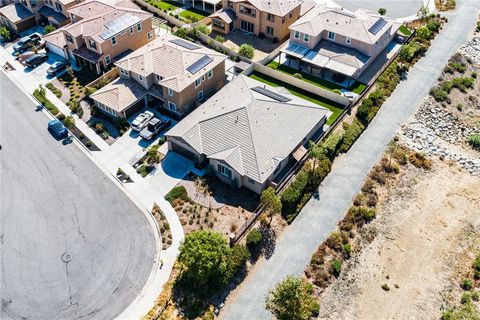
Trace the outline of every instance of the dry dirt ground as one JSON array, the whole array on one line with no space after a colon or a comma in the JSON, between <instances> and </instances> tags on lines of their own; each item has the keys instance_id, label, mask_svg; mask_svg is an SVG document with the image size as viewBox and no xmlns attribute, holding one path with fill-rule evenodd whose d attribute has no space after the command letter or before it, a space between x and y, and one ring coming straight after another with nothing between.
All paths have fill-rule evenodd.
<instances>
[{"instance_id":1,"label":"dry dirt ground","mask_svg":"<svg viewBox=\"0 0 480 320\"><path fill-rule=\"evenodd\" d=\"M460 245L460 240L466 229L477 228L480 222L480 178L472 176L454 164L434 159L431 171L423 171L410 166L402 175L396 187L381 209L377 211L378 218L363 230L366 238L376 235L374 240L353 256L348 262L339 279L322 294L320 318L329 319L438 319L445 303L441 294L448 289L455 268ZM382 290L381 285L386 283L390 287L389 291Z\"/></svg>"}]
</instances>

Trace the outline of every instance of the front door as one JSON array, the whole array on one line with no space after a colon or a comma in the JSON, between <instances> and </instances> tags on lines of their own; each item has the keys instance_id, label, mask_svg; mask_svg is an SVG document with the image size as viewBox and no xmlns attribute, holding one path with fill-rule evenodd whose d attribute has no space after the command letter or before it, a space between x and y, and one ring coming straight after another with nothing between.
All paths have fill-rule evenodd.
<instances>
[{"instance_id":1,"label":"front door","mask_svg":"<svg viewBox=\"0 0 480 320\"><path fill-rule=\"evenodd\" d=\"M250 22L243 20L241 20L240 23L241 24L240 27L241 30L246 31L252 33L254 33L254 24Z\"/></svg>"}]
</instances>

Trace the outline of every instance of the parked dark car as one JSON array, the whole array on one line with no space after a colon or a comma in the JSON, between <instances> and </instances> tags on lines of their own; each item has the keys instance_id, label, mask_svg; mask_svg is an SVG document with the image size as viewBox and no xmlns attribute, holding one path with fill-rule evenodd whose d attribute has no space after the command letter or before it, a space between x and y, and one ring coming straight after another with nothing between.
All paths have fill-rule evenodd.
<instances>
[{"instance_id":1,"label":"parked dark car","mask_svg":"<svg viewBox=\"0 0 480 320\"><path fill-rule=\"evenodd\" d=\"M51 65L47 71L47 73L49 76L53 76L64 70L66 67L67 66L66 63L62 62L55 62L55 63Z\"/></svg>"},{"instance_id":2,"label":"parked dark car","mask_svg":"<svg viewBox=\"0 0 480 320\"><path fill-rule=\"evenodd\" d=\"M159 133L170 125L171 121L170 119L166 120L162 120L154 117L150 120L145 128L141 130L140 135L144 139L148 140L152 139L155 135Z\"/></svg>"},{"instance_id":3,"label":"parked dark car","mask_svg":"<svg viewBox=\"0 0 480 320\"><path fill-rule=\"evenodd\" d=\"M57 119L55 119L48 122L48 129L56 139L62 139L68 136L68 131L66 127Z\"/></svg>"},{"instance_id":4,"label":"parked dark car","mask_svg":"<svg viewBox=\"0 0 480 320\"><path fill-rule=\"evenodd\" d=\"M39 54L35 54L31 56L26 60L25 61L26 66L29 67L34 68L38 65L48 60L48 55L43 53Z\"/></svg>"},{"instance_id":5,"label":"parked dark car","mask_svg":"<svg viewBox=\"0 0 480 320\"><path fill-rule=\"evenodd\" d=\"M23 37L17 42L13 45L13 50L20 53L24 51L29 48L32 44L33 40L28 36L27 37Z\"/></svg>"}]
</instances>

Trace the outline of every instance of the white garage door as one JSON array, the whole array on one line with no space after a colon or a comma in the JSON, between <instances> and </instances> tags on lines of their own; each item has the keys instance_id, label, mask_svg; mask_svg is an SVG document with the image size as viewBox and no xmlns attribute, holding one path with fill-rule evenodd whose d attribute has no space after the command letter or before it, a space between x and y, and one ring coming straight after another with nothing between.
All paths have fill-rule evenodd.
<instances>
[{"instance_id":1,"label":"white garage door","mask_svg":"<svg viewBox=\"0 0 480 320\"><path fill-rule=\"evenodd\" d=\"M63 49L50 43L47 43L47 47L49 50L51 52L63 58L65 58L65 55Z\"/></svg>"}]
</instances>

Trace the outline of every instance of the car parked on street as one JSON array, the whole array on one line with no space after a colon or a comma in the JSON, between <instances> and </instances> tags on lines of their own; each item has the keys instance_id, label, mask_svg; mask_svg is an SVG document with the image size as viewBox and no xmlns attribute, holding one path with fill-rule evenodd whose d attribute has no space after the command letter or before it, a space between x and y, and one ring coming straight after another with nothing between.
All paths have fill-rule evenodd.
<instances>
[{"instance_id":1,"label":"car parked on street","mask_svg":"<svg viewBox=\"0 0 480 320\"><path fill-rule=\"evenodd\" d=\"M171 121L170 119L166 120L162 120L158 118L154 117L148 123L146 127L141 130L140 135L143 139L150 140L157 134L168 127L170 125Z\"/></svg>"},{"instance_id":2,"label":"car parked on street","mask_svg":"<svg viewBox=\"0 0 480 320\"><path fill-rule=\"evenodd\" d=\"M66 69L67 65L65 62L64 62L59 61L54 63L48 68L47 73L50 76L54 76Z\"/></svg>"},{"instance_id":3,"label":"car parked on street","mask_svg":"<svg viewBox=\"0 0 480 320\"><path fill-rule=\"evenodd\" d=\"M132 122L131 125L132 130L140 132L148 123L154 116L153 112L149 111L145 111L137 116Z\"/></svg>"},{"instance_id":4,"label":"car parked on street","mask_svg":"<svg viewBox=\"0 0 480 320\"><path fill-rule=\"evenodd\" d=\"M34 68L40 64L48 60L48 55L44 53L39 53L41 54L35 54L31 56L27 59L25 61L26 66L32 68Z\"/></svg>"},{"instance_id":5,"label":"car parked on street","mask_svg":"<svg viewBox=\"0 0 480 320\"><path fill-rule=\"evenodd\" d=\"M68 131L66 127L57 119L54 119L48 122L48 129L56 139L62 139L68 136Z\"/></svg>"}]
</instances>

